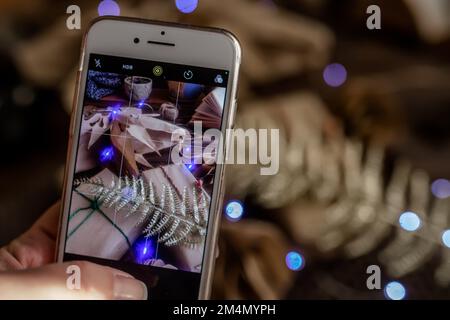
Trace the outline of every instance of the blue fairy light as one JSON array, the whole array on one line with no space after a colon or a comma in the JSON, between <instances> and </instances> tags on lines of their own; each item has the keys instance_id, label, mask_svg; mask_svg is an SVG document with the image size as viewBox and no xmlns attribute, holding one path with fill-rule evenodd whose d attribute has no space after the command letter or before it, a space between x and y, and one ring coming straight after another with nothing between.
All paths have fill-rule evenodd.
<instances>
[{"instance_id":1,"label":"blue fairy light","mask_svg":"<svg viewBox=\"0 0 450 320\"><path fill-rule=\"evenodd\" d=\"M109 116L110 120L114 120L117 119L121 111L120 105L116 105L118 106L111 107L110 110L110 114Z\"/></svg>"},{"instance_id":2,"label":"blue fairy light","mask_svg":"<svg viewBox=\"0 0 450 320\"><path fill-rule=\"evenodd\" d=\"M446 179L438 179L433 182L431 186L431 190L434 196L438 198L443 199L450 197L450 181Z\"/></svg>"},{"instance_id":3,"label":"blue fairy light","mask_svg":"<svg viewBox=\"0 0 450 320\"><path fill-rule=\"evenodd\" d=\"M187 14L191 13L195 11L198 5L198 0L176 0L175 2L176 6L180 12Z\"/></svg>"},{"instance_id":4,"label":"blue fairy light","mask_svg":"<svg viewBox=\"0 0 450 320\"><path fill-rule=\"evenodd\" d=\"M99 3L98 10L99 17L100 16L110 15L113 16L119 16L120 14L120 8L117 2L112 0L104 0Z\"/></svg>"},{"instance_id":5,"label":"blue fairy light","mask_svg":"<svg viewBox=\"0 0 450 320\"><path fill-rule=\"evenodd\" d=\"M154 238L148 237L140 237L136 242L134 245L134 253L136 258L136 262L139 263L143 263L147 260L155 258L156 249L156 243Z\"/></svg>"},{"instance_id":6,"label":"blue fairy light","mask_svg":"<svg viewBox=\"0 0 450 320\"><path fill-rule=\"evenodd\" d=\"M449 229L445 231L444 231L442 235L442 241L445 246L449 248L450 248L450 229Z\"/></svg>"},{"instance_id":7,"label":"blue fairy light","mask_svg":"<svg viewBox=\"0 0 450 320\"><path fill-rule=\"evenodd\" d=\"M180 155L186 159L191 158L191 159L188 163L186 160L187 164L187 167L190 169L189 167L193 165L192 164L193 159L191 157L191 147L189 146L185 147L183 147L181 152Z\"/></svg>"},{"instance_id":8,"label":"blue fairy light","mask_svg":"<svg viewBox=\"0 0 450 320\"><path fill-rule=\"evenodd\" d=\"M421 224L421 219L416 213L408 211L401 214L399 219L399 223L402 228L407 231L411 232L415 231L420 228Z\"/></svg>"},{"instance_id":9,"label":"blue fairy light","mask_svg":"<svg viewBox=\"0 0 450 320\"><path fill-rule=\"evenodd\" d=\"M229 220L235 222L235 221L239 221L242 217L244 209L242 204L240 201L234 200L229 202L226 206L225 210L226 216Z\"/></svg>"},{"instance_id":10,"label":"blue fairy light","mask_svg":"<svg viewBox=\"0 0 450 320\"><path fill-rule=\"evenodd\" d=\"M292 251L287 254L285 259L287 267L291 270L293 271L297 271L301 270L304 266L304 259L302 255L298 252L294 251Z\"/></svg>"},{"instance_id":11,"label":"blue fairy light","mask_svg":"<svg viewBox=\"0 0 450 320\"><path fill-rule=\"evenodd\" d=\"M132 200L135 195L133 189L134 188L129 187L125 187L124 189L123 187L122 193L123 197L129 200Z\"/></svg>"},{"instance_id":12,"label":"blue fairy light","mask_svg":"<svg viewBox=\"0 0 450 320\"><path fill-rule=\"evenodd\" d=\"M394 281L389 283L385 286L384 292L386 298L392 300L402 300L405 298L406 294L406 290L404 286L399 282Z\"/></svg>"},{"instance_id":13,"label":"blue fairy light","mask_svg":"<svg viewBox=\"0 0 450 320\"><path fill-rule=\"evenodd\" d=\"M195 165L193 164L189 164L188 163L187 168L191 171L195 170Z\"/></svg>"},{"instance_id":14,"label":"blue fairy light","mask_svg":"<svg viewBox=\"0 0 450 320\"><path fill-rule=\"evenodd\" d=\"M345 67L341 64L337 63L334 63L327 65L323 72L323 76L324 80L329 86L334 87L338 87L344 84L347 78L347 71Z\"/></svg>"},{"instance_id":15,"label":"blue fairy light","mask_svg":"<svg viewBox=\"0 0 450 320\"><path fill-rule=\"evenodd\" d=\"M100 153L100 161L103 162L107 162L113 159L114 155L114 148L111 146L103 149Z\"/></svg>"}]
</instances>

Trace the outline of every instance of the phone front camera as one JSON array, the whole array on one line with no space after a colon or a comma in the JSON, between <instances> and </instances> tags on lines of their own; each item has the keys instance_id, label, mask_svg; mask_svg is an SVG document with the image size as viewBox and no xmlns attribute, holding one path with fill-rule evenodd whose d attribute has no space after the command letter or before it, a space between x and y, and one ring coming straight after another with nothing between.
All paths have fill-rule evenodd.
<instances>
[{"instance_id":1,"label":"phone front camera","mask_svg":"<svg viewBox=\"0 0 450 320\"><path fill-rule=\"evenodd\" d=\"M140 39L138 38L134 38L134 43L136 44L140 42Z\"/></svg>"},{"instance_id":2,"label":"phone front camera","mask_svg":"<svg viewBox=\"0 0 450 320\"><path fill-rule=\"evenodd\" d=\"M161 35L163 35L163 36L167 33L165 31L161 31Z\"/></svg>"}]
</instances>

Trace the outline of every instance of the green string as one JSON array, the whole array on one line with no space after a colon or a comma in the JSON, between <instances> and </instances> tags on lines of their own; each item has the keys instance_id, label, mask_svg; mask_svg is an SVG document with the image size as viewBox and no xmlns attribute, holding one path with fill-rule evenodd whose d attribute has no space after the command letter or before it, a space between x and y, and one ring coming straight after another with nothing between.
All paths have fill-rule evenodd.
<instances>
[{"instance_id":1,"label":"green string","mask_svg":"<svg viewBox=\"0 0 450 320\"><path fill-rule=\"evenodd\" d=\"M98 209L98 212L103 215L104 218L112 224L114 228L122 234L126 241L130 249L132 246L132 245L129 240L127 236L112 220L100 209Z\"/></svg>"},{"instance_id":2,"label":"green string","mask_svg":"<svg viewBox=\"0 0 450 320\"><path fill-rule=\"evenodd\" d=\"M86 196L77 190L73 190L78 194L89 202L90 202L90 206L85 208L80 208L75 211L69 216L69 220L73 218L78 213L83 210L92 209L83 220L69 233L67 238L70 238L81 226L83 224L91 217L93 213L97 212L101 214L107 221L111 223L111 224L125 239L129 248L133 246L126 234L100 209L102 202L101 203L96 199L91 199Z\"/></svg>"},{"instance_id":3,"label":"green string","mask_svg":"<svg viewBox=\"0 0 450 320\"><path fill-rule=\"evenodd\" d=\"M91 210L88 214L74 229L69 233L67 238L69 239L81 226L85 222L86 222L95 211L96 210L91 209Z\"/></svg>"},{"instance_id":4,"label":"green string","mask_svg":"<svg viewBox=\"0 0 450 320\"><path fill-rule=\"evenodd\" d=\"M77 214L83 210L86 210L91 208L91 206L87 206L89 207L81 208L77 209L77 210L70 214L69 219L70 220Z\"/></svg>"}]
</instances>

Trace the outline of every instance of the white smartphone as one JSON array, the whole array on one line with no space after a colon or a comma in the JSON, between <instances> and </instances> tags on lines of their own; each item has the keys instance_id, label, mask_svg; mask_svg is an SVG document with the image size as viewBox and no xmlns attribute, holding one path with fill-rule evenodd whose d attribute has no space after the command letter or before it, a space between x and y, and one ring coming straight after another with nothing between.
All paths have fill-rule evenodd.
<instances>
[{"instance_id":1,"label":"white smartphone","mask_svg":"<svg viewBox=\"0 0 450 320\"><path fill-rule=\"evenodd\" d=\"M58 261L86 260L124 270L147 284L150 299L207 299L210 293L219 223L222 210L224 164L217 160L220 153L225 158L229 137L223 133L221 140L205 133L209 130L222 133L233 126L241 51L238 41L228 31L121 17L106 17L94 20L84 38L73 109L66 167L57 257Z\"/></svg>"}]
</instances>

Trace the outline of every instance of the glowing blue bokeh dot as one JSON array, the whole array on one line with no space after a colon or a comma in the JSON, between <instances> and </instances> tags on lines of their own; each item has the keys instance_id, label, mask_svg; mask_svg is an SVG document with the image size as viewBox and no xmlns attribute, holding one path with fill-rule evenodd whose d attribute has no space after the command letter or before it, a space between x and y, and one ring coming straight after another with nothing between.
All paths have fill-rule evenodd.
<instances>
[{"instance_id":1,"label":"glowing blue bokeh dot","mask_svg":"<svg viewBox=\"0 0 450 320\"><path fill-rule=\"evenodd\" d=\"M326 66L323 72L323 78L326 84L332 87L338 87L344 84L347 78L347 71L345 67L341 64L337 63L333 63Z\"/></svg>"},{"instance_id":2,"label":"glowing blue bokeh dot","mask_svg":"<svg viewBox=\"0 0 450 320\"><path fill-rule=\"evenodd\" d=\"M303 256L299 253L295 251L290 251L286 256L286 264L289 269L294 271L298 271L303 268L304 264L304 260Z\"/></svg>"},{"instance_id":3,"label":"glowing blue bokeh dot","mask_svg":"<svg viewBox=\"0 0 450 320\"><path fill-rule=\"evenodd\" d=\"M157 247L156 240L152 238L143 237L139 237L133 245L134 247L134 253L136 260L136 262L140 263L144 263L146 261L150 259L154 259L156 256L156 249Z\"/></svg>"},{"instance_id":4,"label":"glowing blue bokeh dot","mask_svg":"<svg viewBox=\"0 0 450 320\"><path fill-rule=\"evenodd\" d=\"M179 11L186 14L191 13L195 11L198 5L198 0L176 0L175 3Z\"/></svg>"},{"instance_id":5,"label":"glowing blue bokeh dot","mask_svg":"<svg viewBox=\"0 0 450 320\"><path fill-rule=\"evenodd\" d=\"M232 221L236 221L241 219L243 214L244 209L242 204L238 201L235 200L231 201L226 205L225 212L228 219Z\"/></svg>"},{"instance_id":6,"label":"glowing blue bokeh dot","mask_svg":"<svg viewBox=\"0 0 450 320\"><path fill-rule=\"evenodd\" d=\"M98 12L99 16L103 16L107 15L114 16L119 16L120 14L120 8L117 2L112 0L104 0L102 1L101 1L98 7Z\"/></svg>"},{"instance_id":7,"label":"glowing blue bokeh dot","mask_svg":"<svg viewBox=\"0 0 450 320\"><path fill-rule=\"evenodd\" d=\"M118 119L119 116L121 112L121 105L119 104L116 105L111 107L108 107L109 113L110 111L109 118L111 121L114 120Z\"/></svg>"},{"instance_id":8,"label":"glowing blue bokeh dot","mask_svg":"<svg viewBox=\"0 0 450 320\"><path fill-rule=\"evenodd\" d=\"M405 298L406 294L406 290L404 286L400 283L395 281L387 284L384 290L385 295L387 299L394 300L401 300Z\"/></svg>"},{"instance_id":9,"label":"glowing blue bokeh dot","mask_svg":"<svg viewBox=\"0 0 450 320\"><path fill-rule=\"evenodd\" d=\"M419 216L416 213L407 211L401 214L399 219L399 223L401 227L405 230L410 232L415 231L421 226L421 220Z\"/></svg>"},{"instance_id":10,"label":"glowing blue bokeh dot","mask_svg":"<svg viewBox=\"0 0 450 320\"><path fill-rule=\"evenodd\" d=\"M105 147L100 153L100 161L103 162L107 162L113 159L114 155L114 148L112 147Z\"/></svg>"},{"instance_id":11,"label":"glowing blue bokeh dot","mask_svg":"<svg viewBox=\"0 0 450 320\"><path fill-rule=\"evenodd\" d=\"M445 231L444 231L442 235L442 241L445 246L449 248L450 248L450 229Z\"/></svg>"},{"instance_id":12,"label":"glowing blue bokeh dot","mask_svg":"<svg viewBox=\"0 0 450 320\"><path fill-rule=\"evenodd\" d=\"M446 179L438 179L433 182L431 186L431 190L434 196L438 198L443 199L450 197L450 181Z\"/></svg>"}]
</instances>

